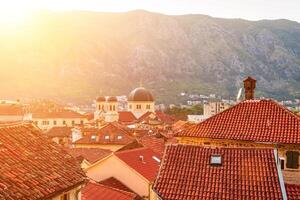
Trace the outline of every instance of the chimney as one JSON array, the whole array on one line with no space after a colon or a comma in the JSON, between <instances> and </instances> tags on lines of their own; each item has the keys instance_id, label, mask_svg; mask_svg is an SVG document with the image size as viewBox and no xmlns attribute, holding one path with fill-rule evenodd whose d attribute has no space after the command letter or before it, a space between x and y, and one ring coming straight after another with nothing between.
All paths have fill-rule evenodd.
<instances>
[{"instance_id":1,"label":"chimney","mask_svg":"<svg viewBox=\"0 0 300 200\"><path fill-rule=\"evenodd\" d=\"M247 100L255 99L254 98L254 92L256 85L256 80L249 76L248 78L243 81L244 82L245 98Z\"/></svg>"},{"instance_id":2,"label":"chimney","mask_svg":"<svg viewBox=\"0 0 300 200\"><path fill-rule=\"evenodd\" d=\"M144 156L140 155L139 158L142 163L146 163L144 161Z\"/></svg>"}]
</instances>

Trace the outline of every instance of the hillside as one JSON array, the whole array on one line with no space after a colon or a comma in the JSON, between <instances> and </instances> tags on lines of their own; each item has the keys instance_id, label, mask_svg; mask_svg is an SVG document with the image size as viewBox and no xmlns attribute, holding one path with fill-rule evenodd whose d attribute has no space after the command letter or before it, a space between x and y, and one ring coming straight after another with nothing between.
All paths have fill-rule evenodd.
<instances>
[{"instance_id":1,"label":"hillside","mask_svg":"<svg viewBox=\"0 0 300 200\"><path fill-rule=\"evenodd\" d=\"M223 19L200 15L170 16L142 11L134 11L126 13L68 12L62 13L55 13L45 12L37 14L34 19L20 27L1 27L0 34L0 80L0 98L47 98L58 99L62 101L89 102L99 94L108 95L126 95L133 88L142 84L147 88L151 89L160 102L178 102L178 93L182 91L205 93L216 93L231 97L235 96L243 78L249 75L254 76L258 81L258 95L280 98L300 97L300 23L284 20L275 20L249 21L237 19Z\"/></svg>"}]
</instances>

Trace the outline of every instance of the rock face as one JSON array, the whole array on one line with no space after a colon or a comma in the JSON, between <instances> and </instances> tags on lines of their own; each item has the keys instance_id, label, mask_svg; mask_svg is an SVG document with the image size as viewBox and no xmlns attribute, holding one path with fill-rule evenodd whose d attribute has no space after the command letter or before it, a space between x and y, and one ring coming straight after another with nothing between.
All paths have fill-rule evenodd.
<instances>
[{"instance_id":1,"label":"rock face","mask_svg":"<svg viewBox=\"0 0 300 200\"><path fill-rule=\"evenodd\" d=\"M119 95L126 94L141 83L152 91L159 101L168 102L176 102L178 93L182 91L205 93L217 93L222 95L234 97L244 78L249 75L253 76L258 80L257 95L281 98L300 97L300 23L284 20L264 20L255 22L237 19L223 19L200 15L170 16L142 11L134 11L126 13L106 13L84 12L50 13L40 13L33 20L20 27L1 28L0 35L0 76L1 80L0 91L2 98L9 97L13 98L32 97L55 98L63 100L89 101L101 93L107 95Z\"/></svg>"}]
</instances>

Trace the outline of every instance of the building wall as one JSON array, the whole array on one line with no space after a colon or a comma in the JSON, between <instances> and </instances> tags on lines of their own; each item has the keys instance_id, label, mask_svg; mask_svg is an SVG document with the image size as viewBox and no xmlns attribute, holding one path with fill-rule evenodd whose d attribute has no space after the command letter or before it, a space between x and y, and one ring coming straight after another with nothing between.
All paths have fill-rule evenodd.
<instances>
[{"instance_id":1,"label":"building wall","mask_svg":"<svg viewBox=\"0 0 300 200\"><path fill-rule=\"evenodd\" d=\"M64 194L68 194L69 196L69 200L81 200L81 190L82 186L79 186L71 190L65 192L51 199L54 200L61 200L61 198L62 198Z\"/></svg>"},{"instance_id":2,"label":"building wall","mask_svg":"<svg viewBox=\"0 0 300 200\"><path fill-rule=\"evenodd\" d=\"M128 101L128 110L130 111L138 118L147 112L155 112L155 102L151 101Z\"/></svg>"},{"instance_id":3,"label":"building wall","mask_svg":"<svg viewBox=\"0 0 300 200\"><path fill-rule=\"evenodd\" d=\"M22 121L24 117L23 115L0 115L0 121L3 122L8 121L6 122L18 121Z\"/></svg>"},{"instance_id":4,"label":"building wall","mask_svg":"<svg viewBox=\"0 0 300 200\"><path fill-rule=\"evenodd\" d=\"M118 121L119 117L118 110L118 102L97 102L96 105L96 112L95 117L96 119L100 119L102 117L104 118L105 122L111 122Z\"/></svg>"},{"instance_id":5,"label":"building wall","mask_svg":"<svg viewBox=\"0 0 300 200\"><path fill-rule=\"evenodd\" d=\"M150 184L147 180L132 169L121 160L114 155L113 155L105 159L93 166L85 170L88 177L92 178L94 180L99 181L112 177L114 177L120 181L135 192L141 196L149 196L150 192Z\"/></svg>"},{"instance_id":6,"label":"building wall","mask_svg":"<svg viewBox=\"0 0 300 200\"><path fill-rule=\"evenodd\" d=\"M74 147L77 148L96 148L107 149L113 151L113 152L116 151L125 146L126 145L117 145L101 144L74 144Z\"/></svg>"},{"instance_id":7,"label":"building wall","mask_svg":"<svg viewBox=\"0 0 300 200\"><path fill-rule=\"evenodd\" d=\"M230 106L231 105L221 102L210 102L205 104L204 105L204 116L209 117L210 117L229 108Z\"/></svg>"},{"instance_id":8,"label":"building wall","mask_svg":"<svg viewBox=\"0 0 300 200\"><path fill-rule=\"evenodd\" d=\"M300 154L300 145L289 145L285 144L283 145L279 145L268 143L256 143L248 141L226 140L221 140L205 138L185 137L178 137L177 139L179 144L188 144L205 146L212 147L232 147L236 148L240 147L255 148L274 148L278 149L278 153L279 157L280 158L285 160L285 165L283 170L282 170L285 182L292 184L300 184L300 167L297 168L299 169L292 169L286 168L286 163L287 159L286 152L289 151L298 151ZM299 159L299 167L300 165L300 157Z\"/></svg>"},{"instance_id":9,"label":"building wall","mask_svg":"<svg viewBox=\"0 0 300 200\"><path fill-rule=\"evenodd\" d=\"M89 121L85 118L33 118L32 121L41 129L45 131L46 131L54 127L59 127L66 126L71 127L75 125L83 124L88 122ZM56 125L55 123L56 120ZM65 120L65 125L64 123ZM74 125L73 123L74 120Z\"/></svg>"}]
</instances>

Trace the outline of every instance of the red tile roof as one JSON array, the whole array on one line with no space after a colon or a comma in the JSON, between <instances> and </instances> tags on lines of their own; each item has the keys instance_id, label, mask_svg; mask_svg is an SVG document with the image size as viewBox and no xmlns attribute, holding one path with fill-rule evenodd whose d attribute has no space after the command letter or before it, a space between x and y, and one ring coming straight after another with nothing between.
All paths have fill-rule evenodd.
<instances>
[{"instance_id":1,"label":"red tile roof","mask_svg":"<svg viewBox=\"0 0 300 200\"><path fill-rule=\"evenodd\" d=\"M285 184L287 194L288 200L300 200L300 185L289 184Z\"/></svg>"},{"instance_id":2,"label":"red tile roof","mask_svg":"<svg viewBox=\"0 0 300 200\"><path fill-rule=\"evenodd\" d=\"M165 123L170 124L171 124L175 123L176 119L172 116L165 113L161 111L155 111L156 116L162 121Z\"/></svg>"},{"instance_id":3,"label":"red tile roof","mask_svg":"<svg viewBox=\"0 0 300 200\"><path fill-rule=\"evenodd\" d=\"M97 183L113 188L115 188L120 190L129 192L134 193L134 192L120 181L117 179L113 177L112 177L105 179Z\"/></svg>"},{"instance_id":4,"label":"red tile roof","mask_svg":"<svg viewBox=\"0 0 300 200\"><path fill-rule=\"evenodd\" d=\"M128 111L120 111L118 112L119 114L119 122L122 123L132 123L136 121L137 119L132 112Z\"/></svg>"},{"instance_id":5,"label":"red tile roof","mask_svg":"<svg viewBox=\"0 0 300 200\"><path fill-rule=\"evenodd\" d=\"M71 137L72 132L72 128L70 127L54 127L52 128L48 131L46 133L47 136L51 138L56 137Z\"/></svg>"},{"instance_id":6,"label":"red tile roof","mask_svg":"<svg viewBox=\"0 0 300 200\"><path fill-rule=\"evenodd\" d=\"M163 158L159 173L153 187L156 192L165 200L176 200L187 199L191 200L202 199L260 199L269 200L283 199L280 186L274 152L272 149L250 149L228 148L215 149L198 146L184 145L168 145ZM212 155L221 155L221 165L211 165L210 160Z\"/></svg>"},{"instance_id":7,"label":"red tile roof","mask_svg":"<svg viewBox=\"0 0 300 200\"><path fill-rule=\"evenodd\" d=\"M89 117L84 115L83 115L74 111L68 110L59 110L55 111L48 111L50 112L42 111L35 111L32 113L32 117L33 119L38 118L46 119L49 118L53 119L56 118L77 118L86 119Z\"/></svg>"},{"instance_id":8,"label":"red tile roof","mask_svg":"<svg viewBox=\"0 0 300 200\"><path fill-rule=\"evenodd\" d=\"M128 132L120 126L115 123L107 123L107 124L103 126L98 129L83 129L84 136L80 139L75 142L75 144L115 144L124 145L129 143L133 141L135 139L134 138L130 136L129 132ZM107 135L111 136L110 137L109 139L105 139L106 134ZM118 140L118 136L122 136L122 138ZM93 139L92 136L96 136Z\"/></svg>"},{"instance_id":9,"label":"red tile roof","mask_svg":"<svg viewBox=\"0 0 300 200\"><path fill-rule=\"evenodd\" d=\"M24 111L22 107L23 106L12 104L0 104L0 115L4 115L17 116L23 116L25 112Z\"/></svg>"},{"instance_id":10,"label":"red tile roof","mask_svg":"<svg viewBox=\"0 0 300 200\"><path fill-rule=\"evenodd\" d=\"M85 175L80 166L75 159L56 144L49 141L45 135L37 128L33 125L29 123L17 123L13 124L0 125L0 199L14 200L15 199L33 200L40 199L47 199L79 185L84 183L86 179Z\"/></svg>"},{"instance_id":11,"label":"red tile roof","mask_svg":"<svg viewBox=\"0 0 300 200\"><path fill-rule=\"evenodd\" d=\"M114 188L108 187L104 185L90 182L83 188L82 193L82 200L107 200L131 200L135 199L136 195L133 193L132 193Z\"/></svg>"},{"instance_id":12,"label":"red tile roof","mask_svg":"<svg viewBox=\"0 0 300 200\"><path fill-rule=\"evenodd\" d=\"M163 138L159 138L154 135L146 135L141 138L137 139L137 141L143 145L145 147L149 148L162 157L164 151L165 143L165 142Z\"/></svg>"},{"instance_id":13,"label":"red tile roof","mask_svg":"<svg viewBox=\"0 0 300 200\"><path fill-rule=\"evenodd\" d=\"M300 144L300 117L272 100L246 100L188 129L181 131L176 134L179 137L198 137L203 138L226 139L251 141L277 143L285 143Z\"/></svg>"},{"instance_id":14,"label":"red tile roof","mask_svg":"<svg viewBox=\"0 0 300 200\"><path fill-rule=\"evenodd\" d=\"M96 148L66 148L66 151L72 155L74 157L80 160L81 163L83 159L87 160L90 164L92 164L108 156L113 152L111 151L106 149Z\"/></svg>"},{"instance_id":15,"label":"red tile roof","mask_svg":"<svg viewBox=\"0 0 300 200\"><path fill-rule=\"evenodd\" d=\"M158 171L160 162L156 161L154 158L162 159L161 158L158 153L156 153L152 150L148 148L140 148L138 149L134 149L125 151L117 152L115 154L116 156L141 175L149 181L152 182L156 176ZM143 155L143 160L139 157Z\"/></svg>"},{"instance_id":16,"label":"red tile roof","mask_svg":"<svg viewBox=\"0 0 300 200\"><path fill-rule=\"evenodd\" d=\"M174 132L178 132L179 131L184 130L192 126L193 126L193 124L187 121L184 121L180 120L178 121L172 125L172 129Z\"/></svg>"},{"instance_id":17,"label":"red tile roof","mask_svg":"<svg viewBox=\"0 0 300 200\"><path fill-rule=\"evenodd\" d=\"M143 115L139 117L137 121L140 122L151 120L148 118L152 115L154 115L156 120L157 120L162 123L171 124L175 123L175 118L161 111L156 111L154 112L147 112L143 114Z\"/></svg>"}]
</instances>

